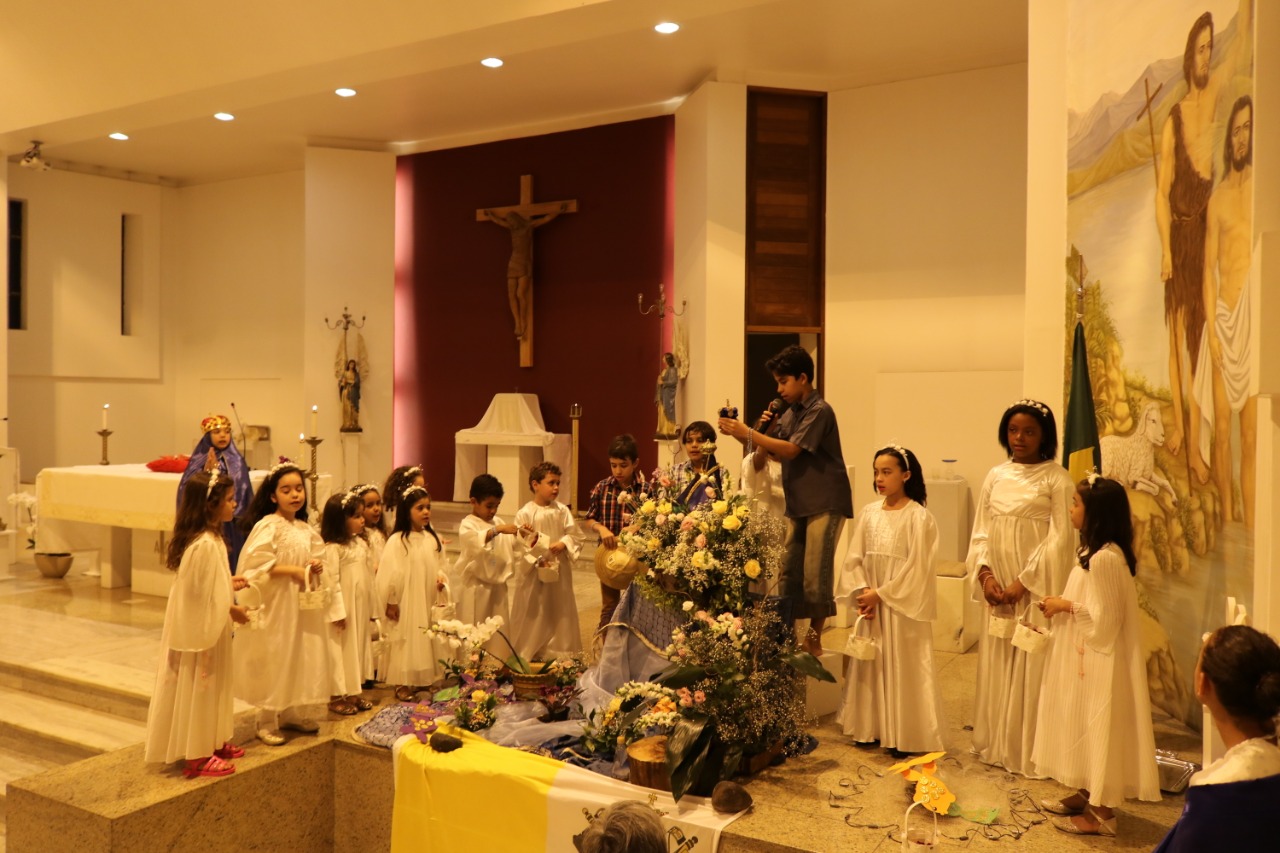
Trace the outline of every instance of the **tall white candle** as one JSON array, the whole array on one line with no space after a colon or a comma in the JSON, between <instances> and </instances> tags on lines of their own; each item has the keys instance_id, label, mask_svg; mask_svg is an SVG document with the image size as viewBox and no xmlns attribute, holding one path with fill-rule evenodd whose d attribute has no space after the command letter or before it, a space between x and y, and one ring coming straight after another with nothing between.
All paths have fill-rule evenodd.
<instances>
[{"instance_id":1,"label":"tall white candle","mask_svg":"<svg viewBox=\"0 0 1280 853\"><path fill-rule=\"evenodd\" d=\"M102 411L102 430L108 430L108 412L111 404L104 404Z\"/></svg>"},{"instance_id":2,"label":"tall white candle","mask_svg":"<svg viewBox=\"0 0 1280 853\"><path fill-rule=\"evenodd\" d=\"M311 411L311 433L313 437L318 435L318 406L313 404Z\"/></svg>"}]
</instances>

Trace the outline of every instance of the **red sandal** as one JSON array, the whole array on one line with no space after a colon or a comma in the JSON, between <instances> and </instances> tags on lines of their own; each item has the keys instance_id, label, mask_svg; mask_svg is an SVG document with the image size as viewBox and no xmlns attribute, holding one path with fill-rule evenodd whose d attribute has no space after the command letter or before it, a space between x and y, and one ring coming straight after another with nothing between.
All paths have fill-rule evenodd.
<instances>
[{"instance_id":1,"label":"red sandal","mask_svg":"<svg viewBox=\"0 0 1280 853\"><path fill-rule=\"evenodd\" d=\"M198 776L204 776L217 777L229 775L235 771L235 767L217 756L209 756L208 758L188 760L182 774L188 778L194 778Z\"/></svg>"},{"instance_id":2,"label":"red sandal","mask_svg":"<svg viewBox=\"0 0 1280 853\"><path fill-rule=\"evenodd\" d=\"M215 750L213 754L219 758L224 759L235 759L245 756L245 750L241 747L227 740L219 749Z\"/></svg>"}]
</instances>

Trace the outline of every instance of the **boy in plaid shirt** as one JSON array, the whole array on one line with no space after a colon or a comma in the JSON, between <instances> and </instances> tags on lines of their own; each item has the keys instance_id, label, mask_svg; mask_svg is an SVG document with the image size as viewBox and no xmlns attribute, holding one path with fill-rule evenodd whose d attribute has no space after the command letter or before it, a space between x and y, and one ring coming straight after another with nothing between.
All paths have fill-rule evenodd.
<instances>
[{"instance_id":1,"label":"boy in plaid shirt","mask_svg":"<svg viewBox=\"0 0 1280 853\"><path fill-rule=\"evenodd\" d=\"M590 494L585 526L599 535L601 547L611 550L617 547L617 536L629 522L633 506L621 497L633 498L633 487L644 482L638 470L638 449L634 437L627 433L613 438L608 449L611 476L597 483ZM598 627L602 627L610 621L621 597L621 591L601 584L601 617Z\"/></svg>"}]
</instances>

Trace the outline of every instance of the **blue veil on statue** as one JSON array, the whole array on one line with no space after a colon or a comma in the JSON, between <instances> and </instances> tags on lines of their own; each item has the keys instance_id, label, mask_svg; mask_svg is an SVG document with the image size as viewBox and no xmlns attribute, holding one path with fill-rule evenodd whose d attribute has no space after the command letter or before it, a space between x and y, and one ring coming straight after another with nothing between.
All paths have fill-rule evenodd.
<instances>
[{"instance_id":1,"label":"blue veil on statue","mask_svg":"<svg viewBox=\"0 0 1280 853\"><path fill-rule=\"evenodd\" d=\"M235 497L237 504L237 519L223 524L223 536L227 546L231 572L235 575L239 555L247 535L239 528L238 517L247 511L252 498L252 488L247 464L233 440L223 449L218 449L214 446L212 433L219 430L225 430L229 438L231 434L231 422L225 415L216 415L204 419L201 423L203 434L192 453L186 469L181 478L177 493L177 504L181 505L181 496L188 480L196 473L205 470L209 451L213 450L217 458L219 470L233 479Z\"/></svg>"}]
</instances>

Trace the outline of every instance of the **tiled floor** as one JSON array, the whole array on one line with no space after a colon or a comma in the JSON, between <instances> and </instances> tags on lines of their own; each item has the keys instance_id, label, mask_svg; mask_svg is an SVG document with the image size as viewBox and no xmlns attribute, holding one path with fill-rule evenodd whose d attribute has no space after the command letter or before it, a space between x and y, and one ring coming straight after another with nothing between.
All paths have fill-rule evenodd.
<instances>
[{"instance_id":1,"label":"tiled floor","mask_svg":"<svg viewBox=\"0 0 1280 853\"><path fill-rule=\"evenodd\" d=\"M53 674L116 685L129 693L145 694L153 681L165 600L131 593L128 589L104 590L76 569L63 581L43 580L30 564L18 563L0 585L0 719L11 713L58 717L46 707L33 711L4 711L9 691L21 691L21 685L5 679L13 664L37 665ZM895 761L881 750L855 747L829 723L817 725L818 750L764 771L748 784L756 803L753 811L733 824L721 843L724 851L895 851L904 811L910 800L903 780L883 774ZM1030 804L1066 792L1052 781L1027 781L981 765L968 754L969 734L964 728L971 715L976 655L937 653L936 661L952 745L941 774L967 810L995 807L1001 812L997 826L989 827L954 817L940 821L941 849L1003 847L1010 836L1019 835L1018 849L1027 851L1150 850L1181 811L1182 797L1168 797L1159 804L1128 803L1120 812L1120 839L1106 840L1070 837L1054 830ZM65 711L63 720L106 744L141 739L139 722L113 720L85 722ZM598 582L585 560L574 573L584 639L588 639L598 619ZM7 756L0 739L0 776L8 779L45 769L40 760ZM1157 745L1195 755L1199 741L1193 734L1159 728ZM843 646L843 631L836 629L823 638L829 649ZM924 827L928 821L913 812L912 827ZM1011 805L1022 804L1015 816Z\"/></svg>"}]
</instances>

